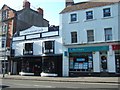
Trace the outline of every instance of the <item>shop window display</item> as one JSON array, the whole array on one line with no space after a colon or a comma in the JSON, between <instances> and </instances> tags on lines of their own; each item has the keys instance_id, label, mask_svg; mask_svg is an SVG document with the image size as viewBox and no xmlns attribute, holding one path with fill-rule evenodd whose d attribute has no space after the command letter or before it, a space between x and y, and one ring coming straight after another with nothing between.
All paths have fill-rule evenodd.
<instances>
[{"instance_id":1,"label":"shop window display","mask_svg":"<svg viewBox=\"0 0 120 90\"><path fill-rule=\"evenodd\" d=\"M92 71L93 67L93 58L91 53L85 53L81 54L76 54L76 55L74 54L70 54L70 71Z\"/></svg>"},{"instance_id":2,"label":"shop window display","mask_svg":"<svg viewBox=\"0 0 120 90\"><path fill-rule=\"evenodd\" d=\"M37 63L34 62L22 61L21 68L22 73L23 72L30 73L40 73L41 71L41 65L40 64L42 63L38 62L40 63L36 62Z\"/></svg>"},{"instance_id":3,"label":"shop window display","mask_svg":"<svg viewBox=\"0 0 120 90\"><path fill-rule=\"evenodd\" d=\"M45 60L43 64L44 64L43 67L43 71L46 73L55 73L55 63L52 61L47 61Z\"/></svg>"}]
</instances>

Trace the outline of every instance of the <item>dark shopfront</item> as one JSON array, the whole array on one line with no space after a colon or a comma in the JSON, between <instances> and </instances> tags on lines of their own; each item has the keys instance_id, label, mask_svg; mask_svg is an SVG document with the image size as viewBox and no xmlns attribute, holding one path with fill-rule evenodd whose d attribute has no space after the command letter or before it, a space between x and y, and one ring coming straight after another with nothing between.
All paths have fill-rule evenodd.
<instances>
[{"instance_id":1,"label":"dark shopfront","mask_svg":"<svg viewBox=\"0 0 120 90\"><path fill-rule=\"evenodd\" d=\"M112 45L112 48L115 52L115 59L116 71L117 74L120 75L120 44L115 44L117 45Z\"/></svg>"},{"instance_id":2,"label":"dark shopfront","mask_svg":"<svg viewBox=\"0 0 120 90\"><path fill-rule=\"evenodd\" d=\"M62 55L53 55L51 56L47 56L33 57L20 57L15 59L14 62L17 62L17 69L16 67L17 71L16 69L17 72L15 73L20 74L22 72L26 73L26 75L32 75L29 73L33 73L33 75L40 75L42 72L50 74L48 73L55 73L59 76L62 76Z\"/></svg>"},{"instance_id":3,"label":"dark shopfront","mask_svg":"<svg viewBox=\"0 0 120 90\"><path fill-rule=\"evenodd\" d=\"M42 58L40 57L19 57L21 58L17 58L13 61L16 62L17 62L17 69L16 67L17 74L20 74L21 72L26 73L27 76L27 74L30 75L30 73L33 73L33 75L40 75L40 74L42 71Z\"/></svg>"},{"instance_id":4,"label":"dark shopfront","mask_svg":"<svg viewBox=\"0 0 120 90\"><path fill-rule=\"evenodd\" d=\"M42 58L42 71L43 73L52 74L57 74L57 76L62 76L62 55L58 55L52 54L54 55L50 55L44 56Z\"/></svg>"}]
</instances>

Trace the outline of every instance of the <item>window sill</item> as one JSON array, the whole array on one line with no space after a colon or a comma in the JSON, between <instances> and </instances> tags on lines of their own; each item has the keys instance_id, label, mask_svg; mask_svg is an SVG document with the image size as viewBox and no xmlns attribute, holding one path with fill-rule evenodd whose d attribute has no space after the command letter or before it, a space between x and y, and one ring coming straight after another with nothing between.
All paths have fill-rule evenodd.
<instances>
[{"instance_id":1,"label":"window sill","mask_svg":"<svg viewBox=\"0 0 120 90\"><path fill-rule=\"evenodd\" d=\"M105 42L113 42L115 40L105 40Z\"/></svg>"},{"instance_id":2,"label":"window sill","mask_svg":"<svg viewBox=\"0 0 120 90\"><path fill-rule=\"evenodd\" d=\"M93 21L97 19L87 19L89 20L84 20L84 22Z\"/></svg>"},{"instance_id":3,"label":"window sill","mask_svg":"<svg viewBox=\"0 0 120 90\"><path fill-rule=\"evenodd\" d=\"M79 23L79 21L71 21L73 22L69 22L69 24Z\"/></svg>"},{"instance_id":4,"label":"window sill","mask_svg":"<svg viewBox=\"0 0 120 90\"><path fill-rule=\"evenodd\" d=\"M94 41L91 41L87 42L88 44L92 43L96 43Z\"/></svg>"},{"instance_id":5,"label":"window sill","mask_svg":"<svg viewBox=\"0 0 120 90\"><path fill-rule=\"evenodd\" d=\"M101 19L109 19L114 17L111 16L107 16L109 17L104 17Z\"/></svg>"}]
</instances>

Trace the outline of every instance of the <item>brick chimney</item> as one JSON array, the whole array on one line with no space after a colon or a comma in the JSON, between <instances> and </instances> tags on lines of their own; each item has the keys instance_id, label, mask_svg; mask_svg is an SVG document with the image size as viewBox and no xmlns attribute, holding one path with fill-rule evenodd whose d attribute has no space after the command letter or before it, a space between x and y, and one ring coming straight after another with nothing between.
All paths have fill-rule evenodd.
<instances>
[{"instance_id":1,"label":"brick chimney","mask_svg":"<svg viewBox=\"0 0 120 90\"><path fill-rule=\"evenodd\" d=\"M74 0L67 0L65 1L66 7L72 6L74 4Z\"/></svg>"},{"instance_id":2,"label":"brick chimney","mask_svg":"<svg viewBox=\"0 0 120 90\"><path fill-rule=\"evenodd\" d=\"M37 10L38 13L43 15L44 12L42 8L39 7Z\"/></svg>"},{"instance_id":3,"label":"brick chimney","mask_svg":"<svg viewBox=\"0 0 120 90\"><path fill-rule=\"evenodd\" d=\"M23 3L23 8L30 8L30 2L26 0L24 0Z\"/></svg>"}]
</instances>

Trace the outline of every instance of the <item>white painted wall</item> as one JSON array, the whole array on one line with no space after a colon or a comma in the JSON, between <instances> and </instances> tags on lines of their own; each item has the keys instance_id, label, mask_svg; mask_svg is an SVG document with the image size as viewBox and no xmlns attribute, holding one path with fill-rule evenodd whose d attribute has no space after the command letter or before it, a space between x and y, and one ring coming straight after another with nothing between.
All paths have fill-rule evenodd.
<instances>
[{"instance_id":1,"label":"white painted wall","mask_svg":"<svg viewBox=\"0 0 120 90\"><path fill-rule=\"evenodd\" d=\"M108 72L112 72L112 73L116 72L116 68L115 65L116 67L115 62L115 52L113 50L111 54L111 51L108 51L108 59L107 64L108 68Z\"/></svg>"},{"instance_id":2,"label":"white painted wall","mask_svg":"<svg viewBox=\"0 0 120 90\"><path fill-rule=\"evenodd\" d=\"M62 27L63 35L62 33L63 41L66 44L71 44L71 32L73 31L77 31L78 38L78 42L79 44L83 43L87 43L87 35L86 30L90 30L92 29L94 30L94 34L95 42L94 40L95 44L97 42L105 42L104 29L105 28L111 28L113 29L112 34L113 32L113 40L111 41L117 41L118 39L118 4L115 4L111 5L99 7L83 10L80 10L76 11L78 14L78 21L73 23L69 23L70 13L74 13L75 12L70 12L62 14L60 14L60 19L62 19L60 25L63 25L59 27ZM103 10L104 8L108 8L109 6L111 9L111 17L107 18L103 18ZM88 10L93 10L94 15L94 19L92 20L87 20L86 22L85 18L86 20L86 11L90 11Z\"/></svg>"},{"instance_id":3,"label":"white painted wall","mask_svg":"<svg viewBox=\"0 0 120 90\"><path fill-rule=\"evenodd\" d=\"M14 50L15 48L15 56L19 56L23 55L23 50L24 46L22 42L13 42L12 47Z\"/></svg>"},{"instance_id":4,"label":"white painted wall","mask_svg":"<svg viewBox=\"0 0 120 90\"><path fill-rule=\"evenodd\" d=\"M62 32L61 36L62 34L63 43L65 46L67 48L71 46L76 47L72 45L71 40L71 32L76 31L77 33L77 37L78 41L77 44L81 44L86 43L87 45L87 32L85 31L93 29L94 31L94 42L91 43L95 44L93 43L105 42L104 28L112 28L112 38L114 39L109 42L118 41L120 40L120 8L120 4L116 3L111 5L98 7L87 9L81 10L60 14L60 28ZM108 72L115 72L115 58L114 51L108 51ZM100 56L99 52L95 52L95 54L93 54L93 71L96 72L100 72L100 65L101 61L100 60ZM69 69L69 58L67 57L63 57L63 76L64 76L68 75ZM103 18L103 9L105 8L111 8L111 17L105 18ZM78 14L78 18L77 22L71 23L70 22L70 14L73 14L71 13L76 13ZM93 20L86 20L86 11L91 11L89 10L93 10ZM64 47L63 50L65 50Z\"/></svg>"},{"instance_id":5,"label":"white painted wall","mask_svg":"<svg viewBox=\"0 0 120 90\"><path fill-rule=\"evenodd\" d=\"M64 53L63 56L63 76L69 76L69 54L68 56L64 56ZM66 49L63 45L63 54L65 50L66 51L67 51L67 47Z\"/></svg>"},{"instance_id":6,"label":"white painted wall","mask_svg":"<svg viewBox=\"0 0 120 90\"><path fill-rule=\"evenodd\" d=\"M54 37L52 37L40 39L26 40L21 41L17 41L13 42L12 47L14 50L15 48L15 56L19 56L23 55L23 51L25 43L33 43L33 55L41 55L42 53L42 44L44 41L48 41L55 40L55 54L61 54L62 52L62 38L58 36Z\"/></svg>"},{"instance_id":7,"label":"white painted wall","mask_svg":"<svg viewBox=\"0 0 120 90\"><path fill-rule=\"evenodd\" d=\"M100 57L99 52L95 52L95 54L93 54L93 72L100 72Z\"/></svg>"}]
</instances>

